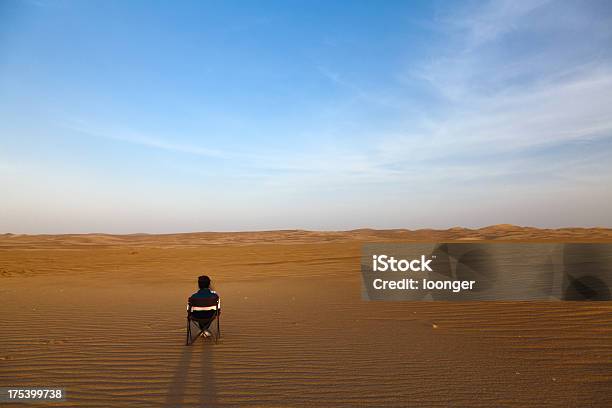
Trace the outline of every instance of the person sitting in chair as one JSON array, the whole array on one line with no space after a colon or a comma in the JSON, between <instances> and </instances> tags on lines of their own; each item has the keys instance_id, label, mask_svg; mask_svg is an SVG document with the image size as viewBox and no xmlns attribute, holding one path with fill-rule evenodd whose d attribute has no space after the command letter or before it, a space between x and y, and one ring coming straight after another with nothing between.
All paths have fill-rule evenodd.
<instances>
[{"instance_id":1,"label":"person sitting in chair","mask_svg":"<svg viewBox=\"0 0 612 408\"><path fill-rule=\"evenodd\" d=\"M221 313L220 300L218 294L210 288L211 282L210 277L203 275L198 277L199 290L189 298L196 298L219 299L218 304L219 308L217 312L215 306L200 307L192 306L191 310L192 312L192 316L197 319L209 319L213 317L216 311L218 315ZM212 335L208 330L214 319L212 319L207 322L198 322L200 329L203 331L203 335L207 337Z\"/></svg>"}]
</instances>

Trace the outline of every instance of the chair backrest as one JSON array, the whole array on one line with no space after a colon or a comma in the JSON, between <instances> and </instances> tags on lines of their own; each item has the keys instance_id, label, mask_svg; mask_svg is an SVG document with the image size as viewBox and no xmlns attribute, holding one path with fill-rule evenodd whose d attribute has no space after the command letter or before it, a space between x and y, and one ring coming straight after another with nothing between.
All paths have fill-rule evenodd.
<instances>
[{"instance_id":1,"label":"chair backrest","mask_svg":"<svg viewBox=\"0 0 612 408\"><path fill-rule=\"evenodd\" d=\"M193 307L215 307L215 309L218 305L219 298L217 295L210 297L190 297L188 301L189 305Z\"/></svg>"}]
</instances>

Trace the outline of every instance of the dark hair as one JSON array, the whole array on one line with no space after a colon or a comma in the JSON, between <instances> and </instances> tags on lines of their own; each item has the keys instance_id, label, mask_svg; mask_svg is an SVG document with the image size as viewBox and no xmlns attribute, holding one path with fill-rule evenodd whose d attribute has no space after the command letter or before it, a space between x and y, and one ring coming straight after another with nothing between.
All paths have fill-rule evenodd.
<instances>
[{"instance_id":1,"label":"dark hair","mask_svg":"<svg viewBox=\"0 0 612 408\"><path fill-rule=\"evenodd\" d=\"M205 275L201 275L203 276L199 276L198 281L198 285L200 289L205 289L210 287L210 283L211 281L209 277Z\"/></svg>"}]
</instances>

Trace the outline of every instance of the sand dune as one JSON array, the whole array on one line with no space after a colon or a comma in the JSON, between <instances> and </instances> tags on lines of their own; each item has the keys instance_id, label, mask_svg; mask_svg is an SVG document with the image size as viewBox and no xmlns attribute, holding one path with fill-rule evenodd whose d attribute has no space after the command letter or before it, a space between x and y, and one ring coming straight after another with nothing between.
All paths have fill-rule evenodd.
<instances>
[{"instance_id":1,"label":"sand dune","mask_svg":"<svg viewBox=\"0 0 612 408\"><path fill-rule=\"evenodd\" d=\"M241 232L204 232L173 234L134 234L122 235L100 234L27 235L21 234L0 234L0 249L21 248L41 249L46 248L63 248L93 246L97 248L105 247L124 246L166 247L241 244L245 245L268 243L281 244L364 241L365 242L392 241L419 242L443 242L468 240L481 241L499 240L503 241L546 242L570 240L580 242L612 242L612 229L602 228L575 228L541 229L503 224L476 229L470 229L457 227L445 230L426 229L414 230L399 229L385 230L363 229L348 231L315 231L293 230Z\"/></svg>"},{"instance_id":2,"label":"sand dune","mask_svg":"<svg viewBox=\"0 0 612 408\"><path fill-rule=\"evenodd\" d=\"M435 406L612 406L612 304L608 302L473 302L469 303L369 302L361 301L359 265L360 243L378 241L449 241L453 240L580 241L612 242L611 229L573 229L543 230L510 226L497 226L478 229L323 232L287 231L153 235L0 235L0 386L59 386L67 389L68 400L56 406L78 407L171 406ZM190 347L184 347L185 299L194 289L196 276L208 272L223 297L222 342L216 345L200 341Z\"/></svg>"}]
</instances>

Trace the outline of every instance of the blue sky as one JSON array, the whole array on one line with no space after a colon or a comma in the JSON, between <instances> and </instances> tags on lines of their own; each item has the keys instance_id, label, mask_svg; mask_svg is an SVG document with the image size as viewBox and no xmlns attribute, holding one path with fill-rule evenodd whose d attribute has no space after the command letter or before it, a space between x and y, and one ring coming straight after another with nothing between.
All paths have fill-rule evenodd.
<instances>
[{"instance_id":1,"label":"blue sky","mask_svg":"<svg viewBox=\"0 0 612 408\"><path fill-rule=\"evenodd\" d=\"M306 1L224 2L6 0L0 4L0 232L33 233L92 232L170 232L214 230L400 228L480 227L500 222L545 227L578 226L612 226L612 9L610 2L518 1L480 2Z\"/></svg>"}]
</instances>

